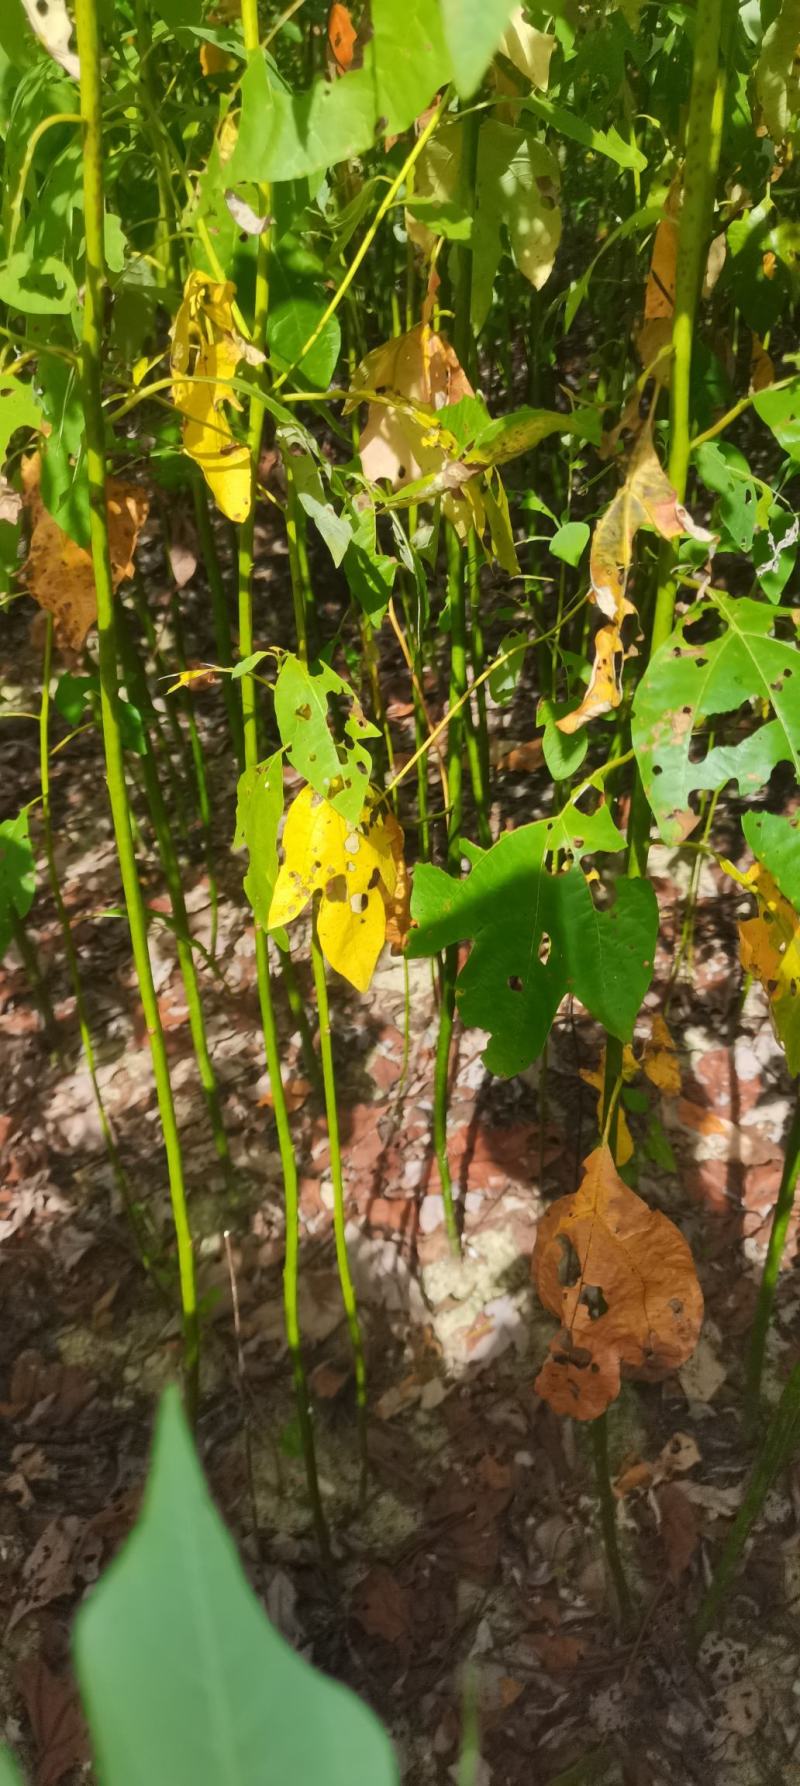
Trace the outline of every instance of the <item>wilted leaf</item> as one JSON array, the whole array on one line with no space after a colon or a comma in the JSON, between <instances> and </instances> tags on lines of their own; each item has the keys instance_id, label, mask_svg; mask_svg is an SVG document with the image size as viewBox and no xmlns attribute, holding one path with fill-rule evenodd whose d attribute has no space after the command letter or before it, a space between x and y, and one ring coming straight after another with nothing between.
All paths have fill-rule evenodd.
<instances>
[{"instance_id":1,"label":"wilted leaf","mask_svg":"<svg viewBox=\"0 0 800 1786\"><path fill-rule=\"evenodd\" d=\"M601 628L595 638L595 659L591 679L581 705L558 722L559 728L569 734L595 717L617 707L620 703L622 666L627 655L622 636L622 622L636 611L627 594L635 537L642 526L649 526L665 540L684 534L711 544L715 536L695 523L679 500L656 456L649 425L643 429L632 455L624 484L594 529L590 557L591 597L611 624Z\"/></svg>"},{"instance_id":2,"label":"wilted leaf","mask_svg":"<svg viewBox=\"0 0 800 1786\"><path fill-rule=\"evenodd\" d=\"M656 228L645 293L643 321L635 332L636 349L643 366L649 366L655 361L661 349L672 341L678 240L678 225L682 188L681 176L677 176L671 183L665 202L664 213ZM668 363L665 359L657 374L664 385L669 382Z\"/></svg>"},{"instance_id":3,"label":"wilted leaf","mask_svg":"<svg viewBox=\"0 0 800 1786\"><path fill-rule=\"evenodd\" d=\"M774 1029L784 1049L789 1070L793 1074L800 1074L800 919L793 905L781 893L772 875L760 862L756 862L745 877L757 900L758 916L739 922L740 953L744 970L759 979L767 995Z\"/></svg>"},{"instance_id":4,"label":"wilted leaf","mask_svg":"<svg viewBox=\"0 0 800 1786\"><path fill-rule=\"evenodd\" d=\"M756 91L771 138L778 146L785 140L800 108L800 70L798 66L798 46L800 42L800 0L782 0L779 12L765 32L755 74Z\"/></svg>"},{"instance_id":5,"label":"wilted leaf","mask_svg":"<svg viewBox=\"0 0 800 1786\"><path fill-rule=\"evenodd\" d=\"M542 1303L563 1323L534 1387L557 1413L588 1421L602 1414L619 1393L621 1374L655 1382L680 1366L691 1355L700 1332L704 1304L689 1247L675 1225L629 1190L617 1173L608 1146L601 1146L586 1159L584 1177L577 1193L557 1199L540 1220L533 1260L533 1274Z\"/></svg>"},{"instance_id":6,"label":"wilted leaf","mask_svg":"<svg viewBox=\"0 0 800 1786\"><path fill-rule=\"evenodd\" d=\"M183 299L171 330L172 401L184 417L183 442L185 451L197 463L222 512L237 524L248 516L251 503L251 458L245 444L236 442L223 406L241 407L230 386L246 347L235 332L232 313L233 284L215 281L212 276L194 268L186 280Z\"/></svg>"},{"instance_id":7,"label":"wilted leaf","mask_svg":"<svg viewBox=\"0 0 800 1786\"><path fill-rule=\"evenodd\" d=\"M284 658L275 686L275 712L281 739L292 765L321 797L352 825L359 820L367 797L372 759L362 740L379 735L377 727L365 719L352 689L324 662L312 672L291 653ZM342 726L344 737L337 740L331 727L328 704L331 699L349 704L350 710Z\"/></svg>"},{"instance_id":8,"label":"wilted leaf","mask_svg":"<svg viewBox=\"0 0 800 1786\"><path fill-rule=\"evenodd\" d=\"M531 85L545 92L548 86L550 62L557 42L556 36L533 27L527 20L522 7L518 5L513 12L498 46L498 53L504 55Z\"/></svg>"},{"instance_id":9,"label":"wilted leaf","mask_svg":"<svg viewBox=\"0 0 800 1786\"><path fill-rule=\"evenodd\" d=\"M54 614L56 635L60 645L79 651L97 617L97 601L91 553L75 542L58 525L43 505L40 489L41 462L37 452L23 462L24 499L31 516L30 552L21 573L29 592L42 608ZM107 517L113 588L132 575L138 538L148 514L149 502L142 487L111 478L106 481Z\"/></svg>"},{"instance_id":10,"label":"wilted leaf","mask_svg":"<svg viewBox=\"0 0 800 1786\"><path fill-rule=\"evenodd\" d=\"M309 787L304 788L288 809L282 842L284 858L277 877L269 913L268 927L274 930L293 922L316 892L320 894L318 929L320 945L329 964L361 992L366 991L387 934L387 915L392 911L397 882L397 856L402 854L402 831L391 813L378 814L372 805L365 805L360 822L354 826Z\"/></svg>"},{"instance_id":11,"label":"wilted leaf","mask_svg":"<svg viewBox=\"0 0 800 1786\"><path fill-rule=\"evenodd\" d=\"M659 1013L655 1013L652 1020L651 1033L645 1047L642 1059L643 1070L652 1083L667 1097L678 1097L681 1090L681 1073L674 1042L665 1019Z\"/></svg>"},{"instance_id":12,"label":"wilted leaf","mask_svg":"<svg viewBox=\"0 0 800 1786\"><path fill-rule=\"evenodd\" d=\"M361 389L398 397L406 407L371 402L358 444L365 476L374 483L387 478L395 489L441 467L446 456L427 417L415 415L411 406L436 412L474 393L452 347L427 324L421 324L405 334L397 336L366 356L354 375L346 410L356 406Z\"/></svg>"},{"instance_id":13,"label":"wilted leaf","mask_svg":"<svg viewBox=\"0 0 800 1786\"><path fill-rule=\"evenodd\" d=\"M797 616L789 610L777 611L749 598L736 599L720 593L711 602L698 603L653 656L635 693L631 733L644 788L664 842L677 843L690 834L699 820L689 801L696 789L715 789L734 779L744 798L751 798L767 780L776 762L789 760L800 780L800 683L796 640ZM739 713L744 702L753 702L751 726L731 744L718 743L699 758L693 733L702 721L713 717L715 734L720 735L719 715ZM700 621L706 636L693 643L687 633ZM709 637L709 622L713 620L716 630ZM774 636L778 629L791 637ZM771 708L772 717L760 722Z\"/></svg>"},{"instance_id":14,"label":"wilted leaf","mask_svg":"<svg viewBox=\"0 0 800 1786\"><path fill-rule=\"evenodd\" d=\"M80 62L74 47L75 33L65 0L22 0L22 4L32 30L50 56L74 79L80 79Z\"/></svg>"},{"instance_id":15,"label":"wilted leaf","mask_svg":"<svg viewBox=\"0 0 800 1786\"><path fill-rule=\"evenodd\" d=\"M752 338L749 381L751 391L758 392L766 389L775 382L775 367L772 358L758 335L753 333Z\"/></svg>"}]
</instances>

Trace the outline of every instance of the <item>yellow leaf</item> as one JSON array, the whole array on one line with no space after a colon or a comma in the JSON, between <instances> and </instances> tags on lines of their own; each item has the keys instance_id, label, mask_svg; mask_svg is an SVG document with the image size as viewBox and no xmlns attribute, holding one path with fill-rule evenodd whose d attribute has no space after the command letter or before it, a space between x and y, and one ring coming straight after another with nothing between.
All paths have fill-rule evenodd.
<instances>
[{"instance_id":1,"label":"yellow leaf","mask_svg":"<svg viewBox=\"0 0 800 1786\"><path fill-rule=\"evenodd\" d=\"M199 57L201 71L205 77L215 76L225 73L236 66L236 59L218 45L210 42L204 42L200 44Z\"/></svg>"},{"instance_id":2,"label":"yellow leaf","mask_svg":"<svg viewBox=\"0 0 800 1786\"><path fill-rule=\"evenodd\" d=\"M634 1143L623 1108L618 1103L617 1115L616 1163L619 1167L627 1164L634 1154ZM606 1048L605 1043L601 1053L600 1063L596 1069L581 1069L580 1078L602 1095L605 1082ZM637 1075L639 1068L631 1046L627 1044L623 1048L622 1071L623 1084L629 1082Z\"/></svg>"},{"instance_id":3,"label":"yellow leaf","mask_svg":"<svg viewBox=\"0 0 800 1786\"><path fill-rule=\"evenodd\" d=\"M537 29L528 23L521 5L513 13L498 47L498 53L504 55L531 85L543 91L547 90L551 57L558 41L555 36Z\"/></svg>"},{"instance_id":4,"label":"yellow leaf","mask_svg":"<svg viewBox=\"0 0 800 1786\"><path fill-rule=\"evenodd\" d=\"M665 1019L657 1012L653 1017L650 1037L645 1047L642 1059L643 1070L652 1083L667 1097L678 1097L681 1090L681 1073L674 1042Z\"/></svg>"},{"instance_id":5,"label":"yellow leaf","mask_svg":"<svg viewBox=\"0 0 800 1786\"><path fill-rule=\"evenodd\" d=\"M793 1074L800 1072L800 919L791 904L781 893L769 872L758 862L748 872L747 881L758 902L758 916L739 922L740 951L743 968L759 979L767 995L774 1029L785 1050L789 1071Z\"/></svg>"},{"instance_id":6,"label":"yellow leaf","mask_svg":"<svg viewBox=\"0 0 800 1786\"><path fill-rule=\"evenodd\" d=\"M716 536L695 523L673 489L655 454L650 426L644 426L632 454L625 482L595 527L590 554L591 598L610 624L601 628L595 638L595 660L591 681L580 707L556 722L561 730L570 734L596 716L620 705L622 664L631 651L625 647L622 636L623 620L637 612L627 593L636 535L642 526L650 526L662 539L672 539L684 534L711 544Z\"/></svg>"},{"instance_id":7,"label":"yellow leaf","mask_svg":"<svg viewBox=\"0 0 800 1786\"><path fill-rule=\"evenodd\" d=\"M443 467L445 456L435 413L416 415L413 408L436 413L474 392L451 346L425 322L368 353L354 374L345 412L357 406L361 390L377 392L387 401L370 402L366 422L358 441L364 475L373 482L388 478L395 489ZM401 400L393 405L392 395Z\"/></svg>"},{"instance_id":8,"label":"yellow leaf","mask_svg":"<svg viewBox=\"0 0 800 1786\"><path fill-rule=\"evenodd\" d=\"M188 275L182 302L173 325L171 360L173 402L184 417L183 442L185 451L198 464L222 512L235 523L242 523L249 513L252 499L251 461L248 448L234 438L224 406L241 407L230 385L246 349L234 328L232 310L234 288L231 282L220 282L196 268Z\"/></svg>"},{"instance_id":9,"label":"yellow leaf","mask_svg":"<svg viewBox=\"0 0 800 1786\"><path fill-rule=\"evenodd\" d=\"M270 904L269 929L276 929L293 921L316 893L320 895L318 931L321 948L329 964L360 991L366 991L387 934L387 913L393 913L398 886L398 861L402 859L402 831L391 815L375 816L373 803L365 806L360 824L354 828L307 785L289 806L282 839L284 856Z\"/></svg>"},{"instance_id":10,"label":"yellow leaf","mask_svg":"<svg viewBox=\"0 0 800 1786\"><path fill-rule=\"evenodd\" d=\"M752 340L750 366L750 390L758 392L770 386L775 381L775 368L774 363L769 353L757 334L753 333Z\"/></svg>"},{"instance_id":11,"label":"yellow leaf","mask_svg":"<svg viewBox=\"0 0 800 1786\"><path fill-rule=\"evenodd\" d=\"M92 555L63 531L45 508L40 495L41 458L37 452L23 461L22 474L25 502L31 517L30 547L23 574L28 590L42 608L54 614L57 641L63 649L79 651L98 615ZM139 486L111 478L106 483L108 533L113 587L117 589L123 580L133 574L133 561L140 532L148 513L148 498Z\"/></svg>"}]
</instances>

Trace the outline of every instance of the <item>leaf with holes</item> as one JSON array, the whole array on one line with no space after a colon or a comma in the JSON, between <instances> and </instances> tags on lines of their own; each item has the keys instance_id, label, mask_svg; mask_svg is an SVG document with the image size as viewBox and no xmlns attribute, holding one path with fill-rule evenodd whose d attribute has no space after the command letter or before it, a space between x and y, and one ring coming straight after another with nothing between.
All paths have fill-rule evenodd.
<instances>
[{"instance_id":1,"label":"leaf with holes","mask_svg":"<svg viewBox=\"0 0 800 1786\"><path fill-rule=\"evenodd\" d=\"M320 897L318 923L319 944L330 965L361 992L366 992L386 936L388 915L395 915L395 898L398 882L398 863L402 861L402 832L393 815L376 810L374 801L364 805L358 824L353 825L308 786L301 791L288 810L282 841L284 859L276 879L267 926L272 930L290 924L317 893Z\"/></svg>"},{"instance_id":2,"label":"leaf with holes","mask_svg":"<svg viewBox=\"0 0 800 1786\"><path fill-rule=\"evenodd\" d=\"M652 1210L619 1178L609 1147L601 1146L586 1159L583 1179L576 1193L556 1200L540 1220L531 1270L544 1306L562 1323L534 1386L556 1413L583 1420L597 1419L619 1395L622 1374L655 1383L685 1363L695 1349L702 1323L703 1299L688 1244L673 1223L659 1211Z\"/></svg>"},{"instance_id":3,"label":"leaf with holes","mask_svg":"<svg viewBox=\"0 0 800 1786\"><path fill-rule=\"evenodd\" d=\"M241 524L249 515L252 498L250 452L245 444L235 440L224 406L241 407L230 385L241 359L247 356L247 346L236 334L232 320L233 284L217 281L210 275L194 268L187 277L182 300L171 333L172 400L183 417L183 448L200 469L220 509L230 520Z\"/></svg>"},{"instance_id":4,"label":"leaf with holes","mask_svg":"<svg viewBox=\"0 0 800 1786\"><path fill-rule=\"evenodd\" d=\"M380 735L376 726L365 719L352 688L325 663L312 672L291 653L283 661L275 686L275 712L282 743L293 767L345 819L354 825L360 818L367 794L371 770L371 757L362 740ZM349 703L349 713L343 720L339 739L333 735L328 701Z\"/></svg>"},{"instance_id":5,"label":"leaf with holes","mask_svg":"<svg viewBox=\"0 0 800 1786\"><path fill-rule=\"evenodd\" d=\"M694 608L653 656L633 699L632 738L645 792L665 843L679 843L699 822L690 800L696 789L715 789L735 780L743 797L750 798L764 785L776 763L789 760L800 779L800 662L796 640L798 614L772 609L751 599L720 594ZM694 760L694 734L704 720L714 720L714 732L719 735L721 715L736 713L746 707L746 733L737 741L717 744L700 760ZM767 707L773 716L762 723L762 710ZM692 636L699 625L697 643Z\"/></svg>"},{"instance_id":6,"label":"leaf with holes","mask_svg":"<svg viewBox=\"0 0 800 1786\"><path fill-rule=\"evenodd\" d=\"M31 906L35 889L35 863L29 835L28 809L24 808L15 818L0 822L0 960L4 955L12 938L15 917L24 918Z\"/></svg>"},{"instance_id":7,"label":"leaf with holes","mask_svg":"<svg viewBox=\"0 0 800 1786\"><path fill-rule=\"evenodd\" d=\"M269 926L270 906L278 873L278 830L283 810L282 752L277 752L266 761L245 769L239 778L237 790L236 828L232 847L236 849L247 848L250 863L244 878L244 890L257 921L265 931Z\"/></svg>"},{"instance_id":8,"label":"leaf with holes","mask_svg":"<svg viewBox=\"0 0 800 1786\"><path fill-rule=\"evenodd\" d=\"M408 940L409 955L430 955L451 944L470 940L474 946L455 986L462 1021L489 1031L491 1039L483 1057L489 1070L508 1077L526 1068L541 1052L560 1001L571 991L613 1035L628 1041L651 977L657 928L657 906L652 886L642 881L620 881L614 905L604 910L596 905L583 871L576 864L557 876L546 871L546 853L569 848L576 854L620 848L621 838L605 808L586 816L573 806L554 819L509 831L487 852L470 851L475 863L468 877L459 881L431 865L420 864L415 871L411 911L416 925Z\"/></svg>"}]
</instances>

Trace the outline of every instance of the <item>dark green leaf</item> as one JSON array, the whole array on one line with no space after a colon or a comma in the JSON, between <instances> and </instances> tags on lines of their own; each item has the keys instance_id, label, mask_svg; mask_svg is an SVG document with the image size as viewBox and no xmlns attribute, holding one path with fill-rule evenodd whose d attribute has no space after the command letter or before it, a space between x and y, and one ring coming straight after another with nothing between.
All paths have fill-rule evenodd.
<instances>
[{"instance_id":1,"label":"dark green leaf","mask_svg":"<svg viewBox=\"0 0 800 1786\"><path fill-rule=\"evenodd\" d=\"M580 705L580 696L569 700L557 702L546 698L540 701L537 711L537 724L543 725L543 756L548 769L555 782L565 781L581 766L587 752L589 740L588 730L584 727L571 734L563 733L555 722Z\"/></svg>"}]
</instances>

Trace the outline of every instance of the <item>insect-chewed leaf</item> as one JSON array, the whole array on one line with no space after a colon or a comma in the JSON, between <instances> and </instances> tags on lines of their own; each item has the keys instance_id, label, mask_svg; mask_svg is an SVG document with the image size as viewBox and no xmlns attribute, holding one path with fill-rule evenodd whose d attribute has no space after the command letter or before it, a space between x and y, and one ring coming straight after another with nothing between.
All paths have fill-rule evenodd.
<instances>
[{"instance_id":1,"label":"insect-chewed leaf","mask_svg":"<svg viewBox=\"0 0 800 1786\"><path fill-rule=\"evenodd\" d=\"M249 866L244 878L244 889L258 923L265 929L269 928L270 907L278 873L277 836L283 805L282 753L278 752L266 761L244 770L239 779L237 793L236 828L233 843L235 850L246 846L249 856Z\"/></svg>"},{"instance_id":2,"label":"insect-chewed leaf","mask_svg":"<svg viewBox=\"0 0 800 1786\"><path fill-rule=\"evenodd\" d=\"M762 811L745 813L742 822L744 835L756 859L769 871L783 896L800 911L800 824L797 819Z\"/></svg>"},{"instance_id":3,"label":"insect-chewed leaf","mask_svg":"<svg viewBox=\"0 0 800 1786\"><path fill-rule=\"evenodd\" d=\"M699 820L689 801L695 789L715 789L735 780L743 797L750 798L764 785L776 763L789 760L800 780L800 666L796 638L799 617L796 612L771 608L749 598L735 598L719 593L712 602L699 603L654 654L637 689L633 705L632 740L646 794L664 842L677 843L690 834ZM714 717L717 738L722 728L717 716L736 713L752 701L752 724L742 737L739 717L736 743L718 743L699 761L693 746L693 733L703 721ZM701 636L695 644L689 631L701 622ZM772 717L759 724L764 708L771 709Z\"/></svg>"},{"instance_id":4,"label":"insect-chewed leaf","mask_svg":"<svg viewBox=\"0 0 800 1786\"><path fill-rule=\"evenodd\" d=\"M398 884L398 856L402 851L402 833L395 820L377 816L369 805L365 805L360 823L353 825L309 787L305 787L289 807L283 834L283 861L277 877L269 913L269 929L277 929L293 921L316 893L320 895L318 931L321 948L329 964L360 991L367 989L387 933L387 913L392 912Z\"/></svg>"},{"instance_id":5,"label":"insect-chewed leaf","mask_svg":"<svg viewBox=\"0 0 800 1786\"><path fill-rule=\"evenodd\" d=\"M282 743L292 764L316 792L353 826L360 819L368 790L372 760L362 740L379 735L376 727L365 719L352 689L325 663L312 672L291 653L285 657L275 684L275 712ZM329 726L329 700L331 696L351 705L344 723L345 742L337 742Z\"/></svg>"},{"instance_id":6,"label":"insect-chewed leaf","mask_svg":"<svg viewBox=\"0 0 800 1786\"><path fill-rule=\"evenodd\" d=\"M80 650L98 614L92 555L68 536L45 509L40 492L41 459L37 452L23 462L23 487L32 522L29 553L22 572L27 589L42 608L53 613L58 643L70 650ZM111 478L106 483L108 531L113 585L116 590L123 581L133 574L135 549L150 506L142 487Z\"/></svg>"},{"instance_id":7,"label":"insect-chewed leaf","mask_svg":"<svg viewBox=\"0 0 800 1786\"><path fill-rule=\"evenodd\" d=\"M409 955L430 955L451 944L471 939L473 948L457 979L456 995L463 1022L488 1030L491 1039L483 1057L489 1070L508 1077L524 1069L540 1054L560 1002L570 991L617 1038L630 1041L640 1005L651 979L658 911L652 887L642 880L619 882L615 904L608 911L596 907L585 875L577 865L555 876L545 869L545 853L558 847L576 851L619 848L619 834L608 817L609 834L594 838L594 819L572 808L557 821L541 821L505 834L492 848L478 855L471 873L460 881L425 863L416 868L411 910L416 925L408 940Z\"/></svg>"},{"instance_id":8,"label":"insect-chewed leaf","mask_svg":"<svg viewBox=\"0 0 800 1786\"><path fill-rule=\"evenodd\" d=\"M536 1390L557 1413L583 1420L598 1418L618 1395L622 1373L654 1382L680 1367L693 1353L702 1325L703 1299L688 1245L676 1226L662 1213L650 1209L618 1176L609 1147L601 1146L586 1159L583 1179L577 1193L555 1200L540 1221L533 1258L533 1275L541 1301L562 1323L535 1383Z\"/></svg>"},{"instance_id":9,"label":"insect-chewed leaf","mask_svg":"<svg viewBox=\"0 0 800 1786\"><path fill-rule=\"evenodd\" d=\"M13 934L14 916L24 917L31 906L35 888L35 863L29 836L28 808L24 808L15 818L0 822L0 960L3 957Z\"/></svg>"},{"instance_id":10,"label":"insect-chewed leaf","mask_svg":"<svg viewBox=\"0 0 800 1786\"><path fill-rule=\"evenodd\" d=\"M681 1072L674 1041L666 1022L660 1013L655 1013L652 1020L651 1033L645 1047L642 1059L643 1070L652 1083L667 1097L678 1097L681 1090Z\"/></svg>"},{"instance_id":11,"label":"insect-chewed leaf","mask_svg":"<svg viewBox=\"0 0 800 1786\"><path fill-rule=\"evenodd\" d=\"M242 523L249 514L252 499L250 454L245 444L235 441L224 405L240 406L230 386L240 361L246 356L246 345L235 332L232 313L233 283L215 281L212 276L194 268L186 280L183 299L172 328L171 370L173 374L172 395L174 404L184 417L183 442L185 451L197 463L221 511L233 522Z\"/></svg>"},{"instance_id":12,"label":"insect-chewed leaf","mask_svg":"<svg viewBox=\"0 0 800 1786\"><path fill-rule=\"evenodd\" d=\"M743 968L759 979L767 995L774 1029L784 1049L791 1074L800 1074L800 916L792 903L783 895L769 870L760 862L755 862L746 878L758 904L757 916L739 922L740 951Z\"/></svg>"},{"instance_id":13,"label":"insect-chewed leaf","mask_svg":"<svg viewBox=\"0 0 800 1786\"><path fill-rule=\"evenodd\" d=\"M556 723L568 734L597 716L617 707L621 699L621 673L626 651L622 635L623 621L637 611L627 594L635 538L641 526L651 526L663 539L672 539L684 534L711 544L716 536L696 524L679 500L656 456L649 427L644 427L633 452L625 482L595 527L590 554L591 596L609 624L600 628L595 640L595 660L589 685L581 705Z\"/></svg>"}]
</instances>

